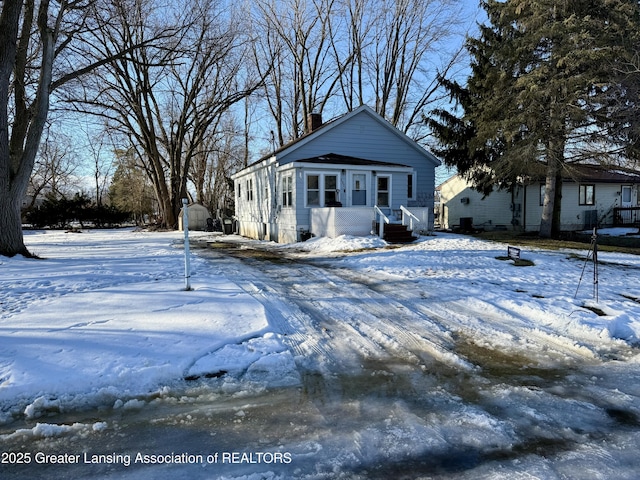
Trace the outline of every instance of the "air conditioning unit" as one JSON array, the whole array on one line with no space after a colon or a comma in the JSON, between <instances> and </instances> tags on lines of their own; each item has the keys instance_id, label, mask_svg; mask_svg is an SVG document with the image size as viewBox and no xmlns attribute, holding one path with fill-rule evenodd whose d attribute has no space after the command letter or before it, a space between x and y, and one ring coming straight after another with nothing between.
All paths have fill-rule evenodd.
<instances>
[{"instance_id":1,"label":"air conditioning unit","mask_svg":"<svg viewBox=\"0 0 640 480\"><path fill-rule=\"evenodd\" d=\"M583 213L583 229L588 230L592 229L598 226L598 210L584 210Z\"/></svg>"}]
</instances>

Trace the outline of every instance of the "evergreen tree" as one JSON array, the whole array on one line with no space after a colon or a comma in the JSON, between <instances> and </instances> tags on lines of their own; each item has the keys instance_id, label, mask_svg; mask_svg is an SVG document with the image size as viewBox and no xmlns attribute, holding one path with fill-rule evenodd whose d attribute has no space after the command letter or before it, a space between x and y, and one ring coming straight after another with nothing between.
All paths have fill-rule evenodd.
<instances>
[{"instance_id":1,"label":"evergreen tree","mask_svg":"<svg viewBox=\"0 0 640 480\"><path fill-rule=\"evenodd\" d=\"M154 193L152 188L144 173L140 168L136 166L135 160L130 152L116 151L118 158L116 172L115 170L109 189L109 198L111 205L120 211L125 212L129 212L133 217L137 225L141 225L145 223L145 218L149 218L153 213L153 205Z\"/></svg>"},{"instance_id":2,"label":"evergreen tree","mask_svg":"<svg viewBox=\"0 0 640 480\"><path fill-rule=\"evenodd\" d=\"M482 3L488 17L488 25L481 26L479 38L470 38L466 44L472 58L471 71L466 87L443 79L444 83L462 111L461 117L440 109L430 123L442 147L439 152L447 164L454 166L483 192L489 193L493 186L508 188L528 177L543 176L546 180L545 197L539 235L546 237L557 235L559 228L562 175L571 169L572 163L603 158L607 154L619 150L623 127L629 131L629 121L624 125L621 104L625 108L624 118L628 120L635 105L618 101L631 89L625 91L614 64L620 64L633 53L637 33L631 29L637 18L638 2L625 0L505 0L487 0ZM621 133L612 140L616 124Z\"/></svg>"}]
</instances>

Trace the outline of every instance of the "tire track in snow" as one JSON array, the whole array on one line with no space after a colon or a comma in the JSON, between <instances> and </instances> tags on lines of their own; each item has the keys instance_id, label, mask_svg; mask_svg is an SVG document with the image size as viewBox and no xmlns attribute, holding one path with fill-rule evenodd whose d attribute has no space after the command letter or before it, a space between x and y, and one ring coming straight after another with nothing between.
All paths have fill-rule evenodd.
<instances>
[{"instance_id":1,"label":"tire track in snow","mask_svg":"<svg viewBox=\"0 0 640 480\"><path fill-rule=\"evenodd\" d=\"M316 278L319 285L325 283L324 289L331 292L330 298L347 299L346 305L356 310L349 321L358 333L373 338L379 337L379 342L388 350L414 357L422 362L435 360L459 368L472 368L451 352L455 342L449 331L434 323L430 317L421 314L415 310L400 303L394 298L395 294L382 294L373 290L365 284L344 278L327 269L317 267L313 269L307 267L305 273ZM344 314L344 309L337 312Z\"/></svg>"},{"instance_id":2,"label":"tire track in snow","mask_svg":"<svg viewBox=\"0 0 640 480\"><path fill-rule=\"evenodd\" d=\"M366 284L372 289L383 294L394 295L396 300L410 310L422 313L438 323L444 328L471 338L477 337L481 334L483 342L490 343L499 348L513 348L518 345L526 352L532 350L563 359L570 359L574 361L595 363L608 361L619 356L629 356L630 347L622 342L611 340L610 350L603 352L595 345L590 345L589 339L581 332L570 332L546 331L544 324L534 329L518 319L520 314L475 297L464 298L464 292L456 291L446 302L426 295L420 289L400 288L395 284L380 281L372 282L369 278L352 271L341 269L337 274L355 283L360 282ZM407 281L406 285L411 285L412 281Z\"/></svg>"},{"instance_id":3,"label":"tire track in snow","mask_svg":"<svg viewBox=\"0 0 640 480\"><path fill-rule=\"evenodd\" d=\"M259 266L262 262L254 261L252 265L247 265L247 260L229 254L235 253L233 249L229 250L225 248L221 251L209 250L198 250L199 255L216 259L216 265L228 279L236 284L263 305L269 321L276 332L284 336L286 343L292 351L298 365L302 364L305 368L312 367L316 369L321 369L321 364L309 365L311 358L321 358L326 365L333 365L339 363L339 358L328 337L322 334L321 320L315 318L301 309L293 302L286 300L287 294L279 282L288 275L283 271L281 277L276 281L262 272Z\"/></svg>"},{"instance_id":4,"label":"tire track in snow","mask_svg":"<svg viewBox=\"0 0 640 480\"><path fill-rule=\"evenodd\" d=\"M307 263L283 262L281 257L269 259L248 248L236 249L231 248L224 251L235 257L251 270L249 279L246 271L239 271L237 266L223 269L226 275L265 306L273 326L286 336L296 356L306 358L308 363L316 357L317 368L321 369L320 363L328 361L343 368L360 368L362 361L374 359L389 361L396 359L413 364L444 364L453 369L470 370L474 367L452 351L456 341L450 332L424 315L394 300L393 295L377 292L363 283L341 277L328 268ZM217 263L221 267L221 261L230 261L229 256L214 252L206 254L221 256Z\"/></svg>"}]
</instances>

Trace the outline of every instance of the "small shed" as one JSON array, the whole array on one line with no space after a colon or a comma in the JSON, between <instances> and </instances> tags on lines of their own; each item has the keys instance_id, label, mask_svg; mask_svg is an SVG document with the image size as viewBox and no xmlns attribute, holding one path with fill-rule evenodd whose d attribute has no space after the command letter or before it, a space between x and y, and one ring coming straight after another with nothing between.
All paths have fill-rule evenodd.
<instances>
[{"instance_id":1,"label":"small shed","mask_svg":"<svg viewBox=\"0 0 640 480\"><path fill-rule=\"evenodd\" d=\"M207 208L201 204L197 203L188 204L188 226L189 230L195 230L202 231L206 230L207 224L207 219L211 217L211 216ZM183 209L181 209L179 217L179 230L183 232Z\"/></svg>"}]
</instances>

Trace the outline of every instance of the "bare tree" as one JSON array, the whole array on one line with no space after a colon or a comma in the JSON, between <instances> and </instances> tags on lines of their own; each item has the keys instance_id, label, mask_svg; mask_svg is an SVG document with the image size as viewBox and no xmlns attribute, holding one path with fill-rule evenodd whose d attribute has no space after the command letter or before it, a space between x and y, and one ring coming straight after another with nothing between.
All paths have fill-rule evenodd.
<instances>
[{"instance_id":1,"label":"bare tree","mask_svg":"<svg viewBox=\"0 0 640 480\"><path fill-rule=\"evenodd\" d=\"M368 104L394 125L417 140L425 138L424 112L433 108L433 104L446 98L438 82L438 74L444 74L455 65L461 52L467 19L461 16L464 4L453 0L259 0L252 3L254 27L257 31L256 56L258 65L266 59L275 60L276 66L265 89L265 97L275 125L273 136L279 146L309 131L309 112L353 110L362 104Z\"/></svg>"},{"instance_id":2,"label":"bare tree","mask_svg":"<svg viewBox=\"0 0 640 480\"><path fill-rule=\"evenodd\" d=\"M331 48L330 36L332 31L331 22L337 15L338 0L260 0L255 3L253 22L255 27L259 32L256 57L258 65L265 62L269 65L276 62L266 89L266 96L270 110L275 120L278 144L282 145L310 130L310 113L315 112L322 113L327 103L334 95L343 70L350 62L350 58L340 60L340 50ZM350 53L345 51L344 56L349 57Z\"/></svg>"},{"instance_id":3,"label":"bare tree","mask_svg":"<svg viewBox=\"0 0 640 480\"><path fill-rule=\"evenodd\" d=\"M131 150L127 151L119 150L115 150L116 162L116 168L109 187L109 198L110 204L122 211L131 213L135 221L136 225L143 225L146 219L150 217L154 214L154 198L153 189L144 171L137 163L136 153Z\"/></svg>"},{"instance_id":4,"label":"bare tree","mask_svg":"<svg viewBox=\"0 0 640 480\"><path fill-rule=\"evenodd\" d=\"M114 45L143 45L127 56L119 58L105 67L105 71L93 87L93 98L85 98L93 113L106 117L114 132L118 132L134 149L154 187L161 211L163 225L175 229L182 198L187 197L187 183L191 175L193 158L206 154L206 140L213 134L221 116L235 104L256 90L263 81L245 69L249 40L238 18L231 10L217 9L217 1L208 0L174 3L171 10L164 6L158 11L153 0L117 0L111 10L101 12L102 18L95 37L105 55L110 52ZM148 43L147 38L158 36L158 31L171 32L162 43Z\"/></svg>"},{"instance_id":5,"label":"bare tree","mask_svg":"<svg viewBox=\"0 0 640 480\"><path fill-rule=\"evenodd\" d=\"M367 102L366 101L367 82L365 74L364 54L371 44L371 32L375 24L376 15L371 13L376 11L375 0L343 0L338 18L332 18L329 23L330 33L330 44L334 61L339 65L339 70L343 73L339 77L339 85L341 94L348 112Z\"/></svg>"},{"instance_id":6,"label":"bare tree","mask_svg":"<svg viewBox=\"0 0 640 480\"><path fill-rule=\"evenodd\" d=\"M104 199L104 194L107 187L107 183L113 168L112 162L110 158L105 158L105 137L104 132L100 133L93 133L86 131L88 142L84 150L91 156L91 162L93 178L93 182L95 190L95 201L97 206L103 205Z\"/></svg>"},{"instance_id":7,"label":"bare tree","mask_svg":"<svg viewBox=\"0 0 640 480\"><path fill-rule=\"evenodd\" d=\"M64 197L78 187L74 174L77 170L80 163L77 153L73 148L71 139L65 135L47 130L40 149L36 158L29 183L28 191L31 201L27 208L34 206L38 198L42 195L51 195L56 198Z\"/></svg>"},{"instance_id":8,"label":"bare tree","mask_svg":"<svg viewBox=\"0 0 640 480\"><path fill-rule=\"evenodd\" d=\"M50 94L55 85L53 77L54 61L64 45L72 40L72 34L65 22L69 15L80 16L79 6L86 6L86 2L72 1L61 1L57 9L49 9L49 0L43 0L38 3L33 0L3 0L0 18L0 254L10 256L17 254L29 255L23 240L20 208L26 192L49 109Z\"/></svg>"},{"instance_id":9,"label":"bare tree","mask_svg":"<svg viewBox=\"0 0 640 480\"><path fill-rule=\"evenodd\" d=\"M53 92L58 91L70 82L91 72L104 63L127 52L120 45L114 45L109 57L95 56L92 44L85 41L87 32L92 24L90 17L95 3L102 0L5 0L1 2L0 25L0 255L10 256L18 254L30 255L24 244L20 212L22 202L26 193L50 107Z\"/></svg>"},{"instance_id":10,"label":"bare tree","mask_svg":"<svg viewBox=\"0 0 640 480\"><path fill-rule=\"evenodd\" d=\"M444 73L453 66L462 46L451 52L447 44L455 35L459 35L461 2L449 0L385 0L377 2L379 15L374 25L373 44L365 52L369 78L375 89L375 110L395 126L407 132L418 122L422 123L422 113L428 104L438 99L438 89L437 72Z\"/></svg>"},{"instance_id":11,"label":"bare tree","mask_svg":"<svg viewBox=\"0 0 640 480\"><path fill-rule=\"evenodd\" d=\"M229 215L233 210L233 187L230 178L231 174L244 166L246 156L243 136L239 132L235 125L233 114L225 117L216 131L216 135L209 137L206 143L206 151L202 158L198 157L194 165L193 183L196 187L197 201L207 206L214 215Z\"/></svg>"}]
</instances>

